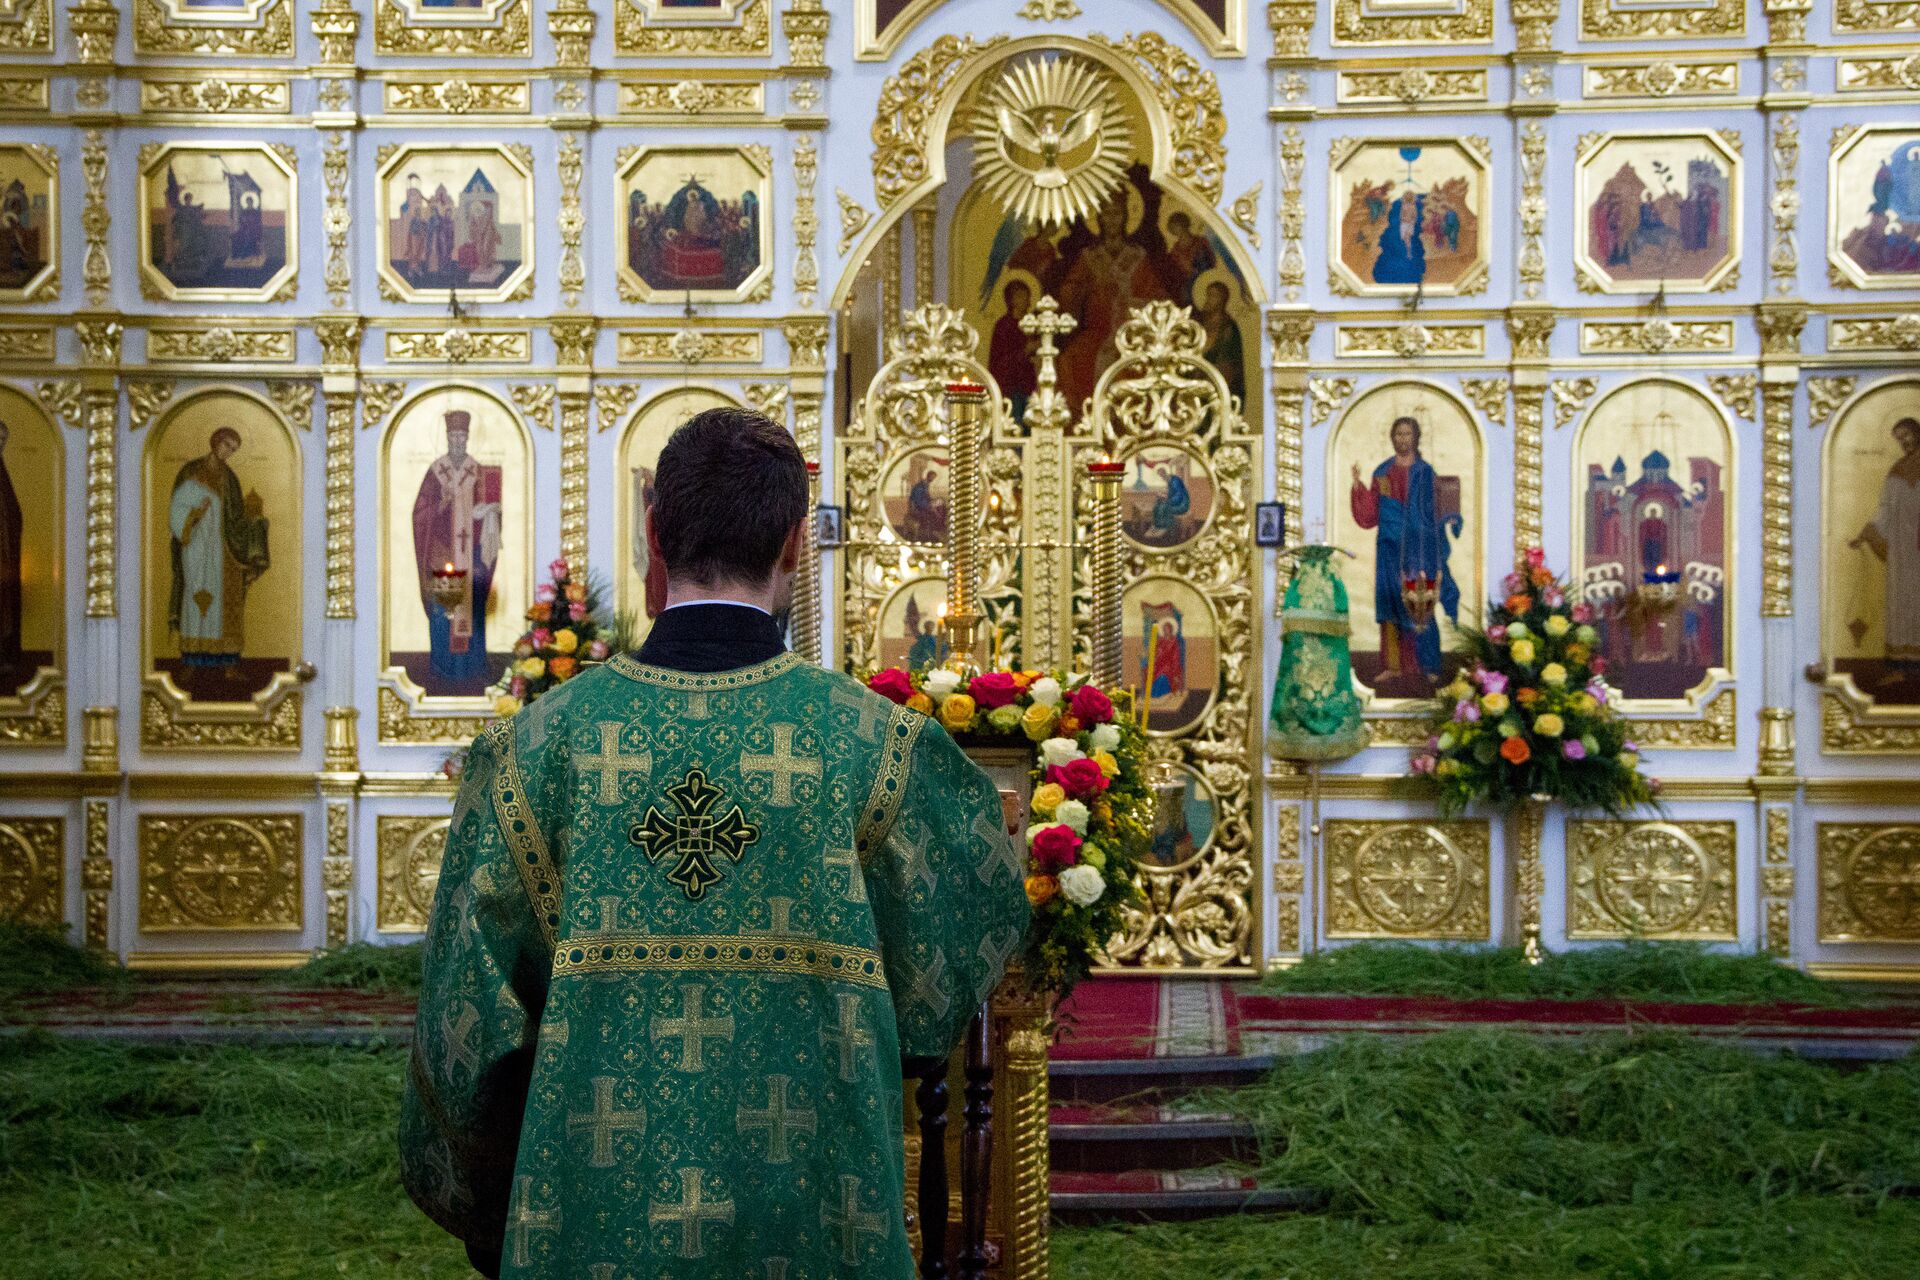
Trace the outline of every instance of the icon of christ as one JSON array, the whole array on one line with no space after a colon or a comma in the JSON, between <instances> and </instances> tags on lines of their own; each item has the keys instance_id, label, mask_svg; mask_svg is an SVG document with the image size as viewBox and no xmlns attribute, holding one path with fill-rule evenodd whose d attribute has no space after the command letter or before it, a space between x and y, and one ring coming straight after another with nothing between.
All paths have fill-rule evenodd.
<instances>
[{"instance_id":1,"label":"icon of christ","mask_svg":"<svg viewBox=\"0 0 1920 1280\"><path fill-rule=\"evenodd\" d=\"M415 558L422 604L430 624L430 674L439 685L428 692L444 695L475 695L483 692L493 674L486 651L486 612L501 545L502 467L484 465L466 451L472 417L466 410L449 410L445 415L447 452L433 462L422 480L412 511ZM435 576L450 573L464 575L465 590L456 602L443 606L434 595Z\"/></svg>"}]
</instances>

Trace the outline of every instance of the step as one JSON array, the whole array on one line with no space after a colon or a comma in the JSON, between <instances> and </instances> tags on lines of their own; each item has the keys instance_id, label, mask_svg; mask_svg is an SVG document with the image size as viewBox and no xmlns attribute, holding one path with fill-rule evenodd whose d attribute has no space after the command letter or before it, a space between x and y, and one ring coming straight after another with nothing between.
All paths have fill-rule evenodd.
<instances>
[{"instance_id":1,"label":"step","mask_svg":"<svg viewBox=\"0 0 1920 1280\"><path fill-rule=\"evenodd\" d=\"M1243 1055L1085 1059L1055 1059L1048 1065L1052 1096L1057 1100L1078 1103L1098 1103L1179 1090L1238 1087L1260 1080L1281 1058L1275 1053Z\"/></svg>"},{"instance_id":2,"label":"step","mask_svg":"<svg viewBox=\"0 0 1920 1280\"><path fill-rule=\"evenodd\" d=\"M1130 1170L1115 1172L1055 1171L1050 1181L1050 1204L1057 1217L1139 1217L1159 1220L1252 1211L1296 1211L1317 1208L1321 1197L1304 1189L1262 1185L1253 1174L1229 1170L1189 1169L1185 1170Z\"/></svg>"},{"instance_id":3,"label":"step","mask_svg":"<svg viewBox=\"0 0 1920 1280\"><path fill-rule=\"evenodd\" d=\"M1111 1106L1064 1103L1055 1105L1050 1112L1051 1162L1056 1171L1101 1172L1123 1169L1179 1170L1253 1160L1259 1147L1252 1126L1230 1115L1202 1112L1188 1106L1149 1103Z\"/></svg>"}]
</instances>

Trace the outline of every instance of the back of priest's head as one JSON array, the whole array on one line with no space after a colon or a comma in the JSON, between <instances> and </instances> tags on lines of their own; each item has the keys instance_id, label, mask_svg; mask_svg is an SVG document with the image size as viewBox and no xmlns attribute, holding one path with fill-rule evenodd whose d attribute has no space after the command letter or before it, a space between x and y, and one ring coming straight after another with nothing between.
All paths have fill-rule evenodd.
<instances>
[{"instance_id":1,"label":"back of priest's head","mask_svg":"<svg viewBox=\"0 0 1920 1280\"><path fill-rule=\"evenodd\" d=\"M756 585L768 582L807 516L808 478L805 460L788 432L762 415L736 406L702 410L674 432L661 452L656 471L650 524L670 580L703 585L730 583Z\"/></svg>"}]
</instances>

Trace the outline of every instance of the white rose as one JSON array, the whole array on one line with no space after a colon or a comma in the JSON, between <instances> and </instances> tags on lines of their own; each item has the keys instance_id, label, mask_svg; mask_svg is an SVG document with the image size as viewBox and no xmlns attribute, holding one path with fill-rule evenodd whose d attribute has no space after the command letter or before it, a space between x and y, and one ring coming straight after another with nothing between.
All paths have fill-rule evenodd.
<instances>
[{"instance_id":1,"label":"white rose","mask_svg":"<svg viewBox=\"0 0 1920 1280\"><path fill-rule=\"evenodd\" d=\"M1058 874L1059 891L1074 905L1082 907L1090 906L1100 898L1105 888L1105 883L1100 871L1090 866L1083 863L1068 867Z\"/></svg>"},{"instance_id":2,"label":"white rose","mask_svg":"<svg viewBox=\"0 0 1920 1280\"><path fill-rule=\"evenodd\" d=\"M1060 766L1076 759L1082 758L1083 753L1073 738L1056 737L1047 739L1041 745L1041 752L1044 763L1049 767Z\"/></svg>"},{"instance_id":3,"label":"white rose","mask_svg":"<svg viewBox=\"0 0 1920 1280\"><path fill-rule=\"evenodd\" d=\"M1059 804L1055 810L1055 816L1058 822L1063 823L1069 827L1078 835L1085 836L1090 815L1088 807L1082 802L1075 800L1067 800Z\"/></svg>"},{"instance_id":4,"label":"white rose","mask_svg":"<svg viewBox=\"0 0 1920 1280\"><path fill-rule=\"evenodd\" d=\"M1510 639L1523 639L1531 635L1530 629L1523 622L1515 621L1507 626L1507 634Z\"/></svg>"},{"instance_id":5,"label":"white rose","mask_svg":"<svg viewBox=\"0 0 1920 1280\"><path fill-rule=\"evenodd\" d=\"M1090 743L1093 750L1113 752L1118 749L1121 738L1120 731L1116 725L1110 723L1097 726L1091 731Z\"/></svg>"},{"instance_id":6,"label":"white rose","mask_svg":"<svg viewBox=\"0 0 1920 1280\"><path fill-rule=\"evenodd\" d=\"M1051 707L1058 705L1061 700L1063 693L1060 683L1052 677L1044 676L1033 682L1028 691L1034 702Z\"/></svg>"},{"instance_id":7,"label":"white rose","mask_svg":"<svg viewBox=\"0 0 1920 1280\"><path fill-rule=\"evenodd\" d=\"M925 691L937 701L942 700L957 689L961 681L960 675L955 671L945 668L939 668L928 673L924 681Z\"/></svg>"}]
</instances>

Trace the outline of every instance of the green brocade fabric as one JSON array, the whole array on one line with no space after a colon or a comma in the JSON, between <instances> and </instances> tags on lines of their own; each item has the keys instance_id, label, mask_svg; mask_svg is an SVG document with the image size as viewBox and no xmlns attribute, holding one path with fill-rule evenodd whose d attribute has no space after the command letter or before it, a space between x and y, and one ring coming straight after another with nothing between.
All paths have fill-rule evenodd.
<instances>
[{"instance_id":1,"label":"green brocade fabric","mask_svg":"<svg viewBox=\"0 0 1920 1280\"><path fill-rule=\"evenodd\" d=\"M1331 560L1335 548L1328 546L1304 547L1295 562L1282 605L1282 651L1274 692L1271 716L1274 753L1284 758L1319 761L1344 759L1369 746L1369 736L1353 686L1349 644L1348 595Z\"/></svg>"},{"instance_id":2,"label":"green brocade fabric","mask_svg":"<svg viewBox=\"0 0 1920 1280\"><path fill-rule=\"evenodd\" d=\"M502 1276L527 1278L909 1277L913 1270L904 1218L901 1055L948 1055L1015 950L1031 916L1022 885L1023 853L1004 829L996 789L940 729L844 677L784 656L758 666L703 676L620 660L570 681L475 742L457 801L427 935L428 953L401 1127L403 1179L416 1202L442 1226L483 1250L502 1250Z\"/></svg>"}]
</instances>

